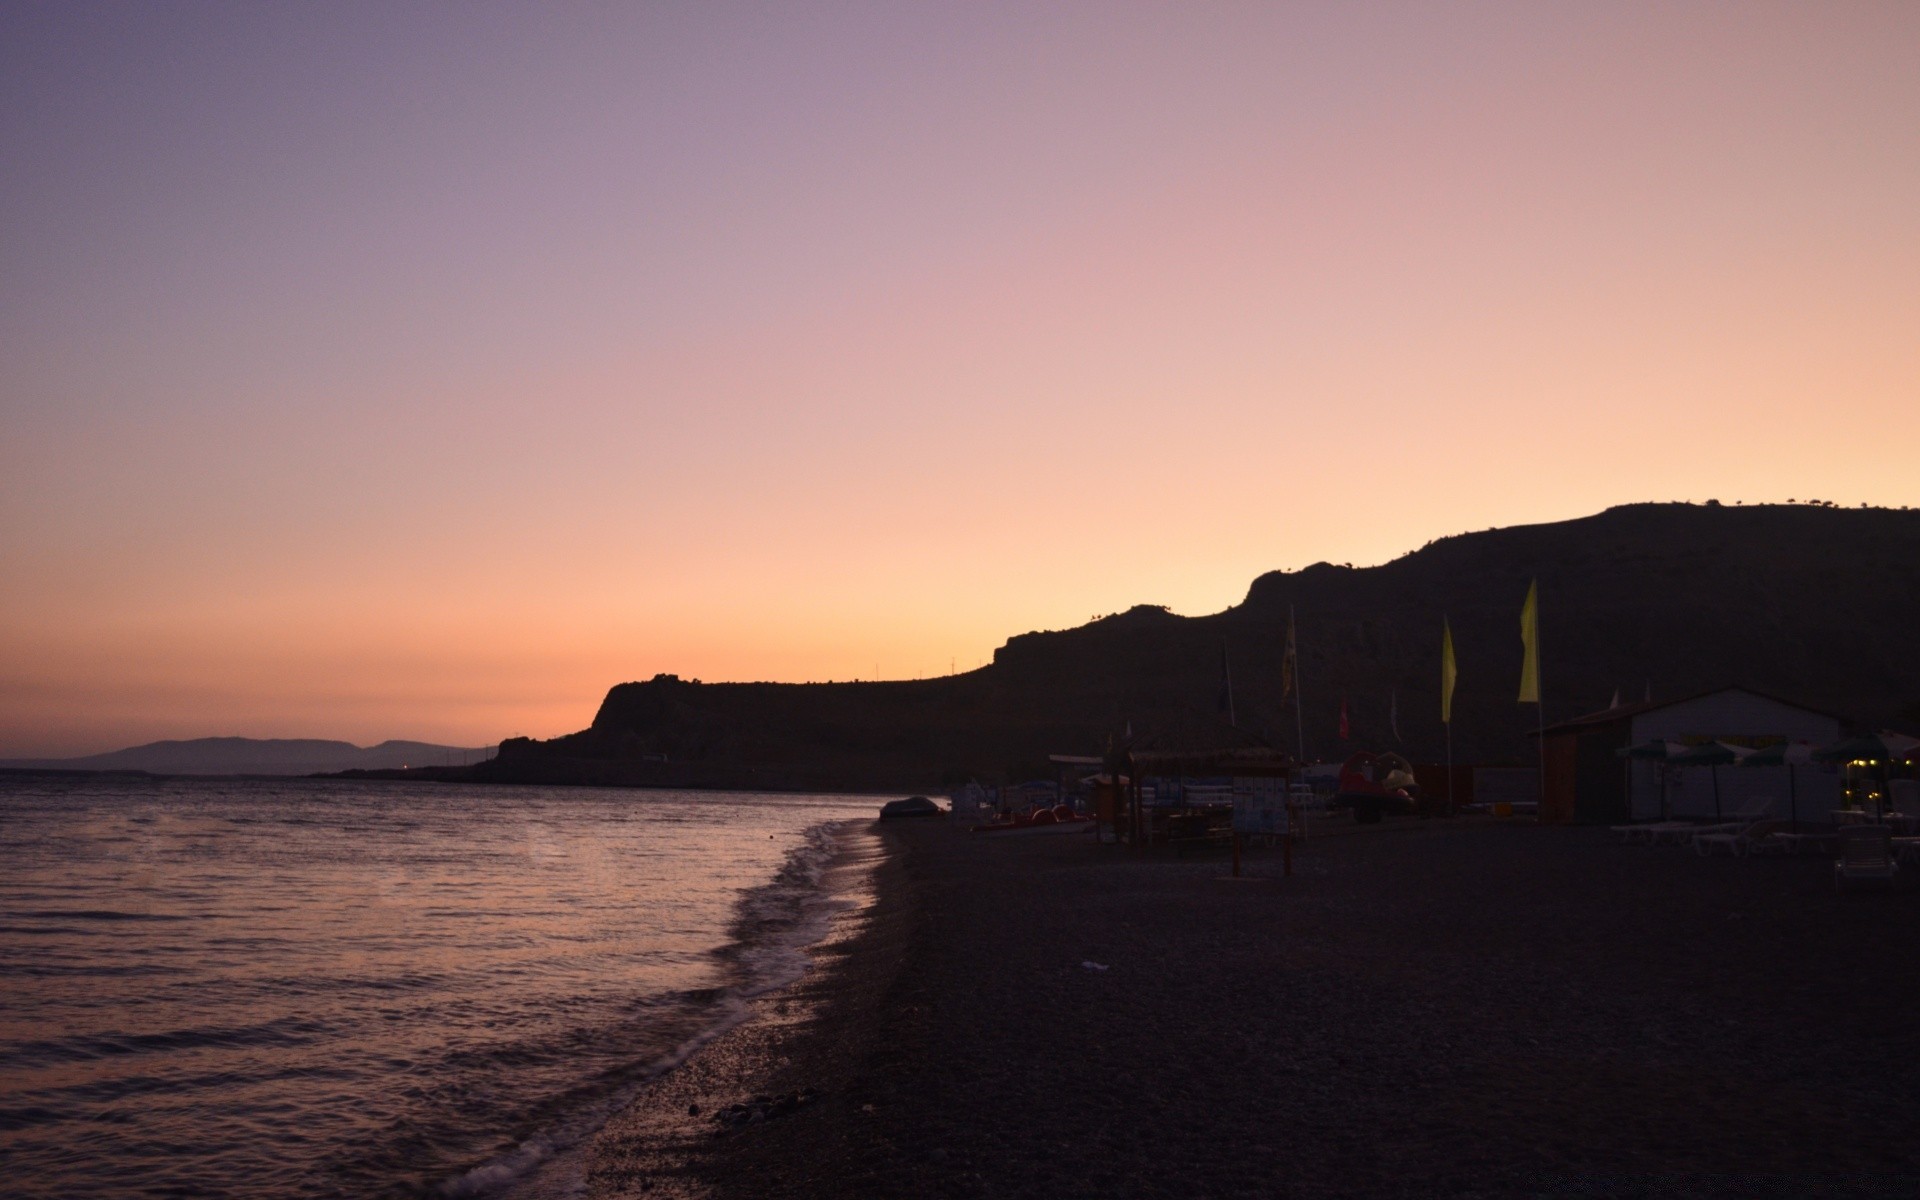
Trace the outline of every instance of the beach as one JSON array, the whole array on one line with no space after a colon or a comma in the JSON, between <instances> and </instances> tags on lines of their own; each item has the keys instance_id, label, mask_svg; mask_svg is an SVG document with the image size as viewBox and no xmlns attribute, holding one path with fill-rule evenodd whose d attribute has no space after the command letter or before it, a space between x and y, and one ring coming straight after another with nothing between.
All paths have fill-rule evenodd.
<instances>
[{"instance_id":1,"label":"beach","mask_svg":"<svg viewBox=\"0 0 1920 1200\"><path fill-rule=\"evenodd\" d=\"M818 968L612 1120L593 1145L589 1192L602 1200L631 1196L1750 1195L1908 1196L1920 1191L1920 1145L1910 1126L1920 1087L1920 962L1912 952L1920 891L1836 896L1826 859L1700 859L1685 849L1617 846L1605 830L1408 819L1364 832L1304 841L1285 880L1277 851L1253 851L1238 881L1223 857L1181 859L1093 843L1085 834L972 836L938 822L889 824L871 903L818 949ZM764 1118L729 1127L713 1114L758 1097Z\"/></svg>"}]
</instances>

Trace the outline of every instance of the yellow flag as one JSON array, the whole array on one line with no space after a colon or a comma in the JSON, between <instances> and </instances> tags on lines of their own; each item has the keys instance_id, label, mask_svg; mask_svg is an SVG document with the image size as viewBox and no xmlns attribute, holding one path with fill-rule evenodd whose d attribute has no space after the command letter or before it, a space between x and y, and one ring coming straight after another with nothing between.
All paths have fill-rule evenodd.
<instances>
[{"instance_id":1,"label":"yellow flag","mask_svg":"<svg viewBox=\"0 0 1920 1200\"><path fill-rule=\"evenodd\" d=\"M1518 700L1523 703L1540 703L1537 613L1537 579L1531 584L1520 618L1524 655Z\"/></svg>"},{"instance_id":2,"label":"yellow flag","mask_svg":"<svg viewBox=\"0 0 1920 1200\"><path fill-rule=\"evenodd\" d=\"M1449 624L1443 616L1443 640L1441 666L1441 709L1443 723L1451 723L1451 701L1457 679L1457 669L1453 644Z\"/></svg>"}]
</instances>

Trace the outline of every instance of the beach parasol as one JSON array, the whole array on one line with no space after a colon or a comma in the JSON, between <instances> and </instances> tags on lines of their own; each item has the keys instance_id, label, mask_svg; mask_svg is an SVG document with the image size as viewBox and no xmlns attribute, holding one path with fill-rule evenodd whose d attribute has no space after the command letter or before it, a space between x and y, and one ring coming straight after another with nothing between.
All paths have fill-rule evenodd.
<instances>
[{"instance_id":1,"label":"beach parasol","mask_svg":"<svg viewBox=\"0 0 1920 1200\"><path fill-rule=\"evenodd\" d=\"M1790 809L1791 828L1797 833L1797 764L1812 761L1813 747L1807 741L1792 742L1782 741L1756 750L1741 759L1739 766L1756 768L1785 766L1789 773Z\"/></svg>"},{"instance_id":2,"label":"beach parasol","mask_svg":"<svg viewBox=\"0 0 1920 1200\"><path fill-rule=\"evenodd\" d=\"M1818 762L1844 764L1863 763L1878 767L1876 774L1882 786L1879 794L1884 796L1889 775L1888 763L1912 752L1920 745L1920 740L1890 731L1883 730L1846 739L1812 751L1812 758Z\"/></svg>"},{"instance_id":3,"label":"beach parasol","mask_svg":"<svg viewBox=\"0 0 1920 1200\"><path fill-rule=\"evenodd\" d=\"M1838 763L1887 761L1907 755L1920 745L1920 740L1888 731L1880 731L1851 738L1813 750L1812 757L1815 762Z\"/></svg>"},{"instance_id":4,"label":"beach parasol","mask_svg":"<svg viewBox=\"0 0 1920 1200\"><path fill-rule=\"evenodd\" d=\"M1736 762L1739 757L1734 750L1718 742L1710 742L1669 753L1665 761L1672 766L1708 766L1712 782L1716 823L1722 819L1721 801L1717 772L1718 766Z\"/></svg>"}]
</instances>

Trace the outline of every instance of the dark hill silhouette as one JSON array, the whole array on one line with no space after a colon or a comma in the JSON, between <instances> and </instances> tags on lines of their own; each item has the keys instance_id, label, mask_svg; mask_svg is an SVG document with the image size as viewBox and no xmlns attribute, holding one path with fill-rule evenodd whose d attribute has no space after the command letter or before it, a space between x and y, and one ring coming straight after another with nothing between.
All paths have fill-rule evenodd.
<instances>
[{"instance_id":1,"label":"dark hill silhouette","mask_svg":"<svg viewBox=\"0 0 1920 1200\"><path fill-rule=\"evenodd\" d=\"M114 771L137 771L158 774L203 775L300 775L351 770L377 770L474 761L484 756L484 751L393 739L365 749L344 741L313 739L257 739L238 737L217 737L161 741L101 754L74 758L0 760L0 768Z\"/></svg>"},{"instance_id":2,"label":"dark hill silhouette","mask_svg":"<svg viewBox=\"0 0 1920 1200\"><path fill-rule=\"evenodd\" d=\"M1617 686L1627 702L1740 683L1875 725L1920 724L1920 511L1789 506L1634 504L1578 520L1449 536L1382 566L1356 569L1325 564L1259 576L1241 605L1193 619L1147 605L1070 630L1016 635L977 671L927 681L829 684L703 684L667 676L613 687L589 729L547 742L509 741L483 777L616 782L813 787L909 787L1043 771L1047 752L1096 753L1129 724L1138 733L1215 711L1223 643L1231 659L1237 723L1294 750L1294 718L1280 700L1280 666L1289 604L1297 612L1307 754L1334 760L1357 748L1395 748L1424 761L1443 753L1437 686L1442 613L1451 621L1459 666L1453 743L1459 762L1528 761L1535 708L1515 702L1521 655L1517 615L1531 579L1540 581L1543 688L1548 722L1605 708ZM1353 738L1337 739L1340 699L1347 698ZM1390 704L1397 693L1400 739L1390 730Z\"/></svg>"}]
</instances>

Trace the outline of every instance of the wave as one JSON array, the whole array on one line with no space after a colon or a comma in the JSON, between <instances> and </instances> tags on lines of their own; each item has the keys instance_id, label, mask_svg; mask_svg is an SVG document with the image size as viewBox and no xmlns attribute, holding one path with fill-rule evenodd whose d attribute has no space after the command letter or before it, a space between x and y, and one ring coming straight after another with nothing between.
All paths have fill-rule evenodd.
<instances>
[{"instance_id":1,"label":"wave","mask_svg":"<svg viewBox=\"0 0 1920 1200\"><path fill-rule=\"evenodd\" d=\"M511 1148L443 1182L433 1194L450 1200L501 1195L562 1155L581 1149L616 1114L629 1106L642 1089L690 1059L706 1045L748 1020L755 1012L751 1001L798 981L810 966L809 948L830 933L834 917L854 906L854 901L827 886L829 870L865 821L827 822L804 830L800 844L789 851L773 879L740 895L729 943L713 952L728 968L729 982L701 994L698 1028L666 1050L621 1073L614 1087L588 1085L578 1091L549 1121Z\"/></svg>"},{"instance_id":2,"label":"wave","mask_svg":"<svg viewBox=\"0 0 1920 1200\"><path fill-rule=\"evenodd\" d=\"M187 1049L304 1045L312 1043L333 1030L326 1022L296 1018L284 1018L253 1025L180 1029L155 1033L112 1036L82 1036L21 1042L0 1051L0 1065L37 1067L126 1055L164 1053Z\"/></svg>"},{"instance_id":3,"label":"wave","mask_svg":"<svg viewBox=\"0 0 1920 1200\"><path fill-rule=\"evenodd\" d=\"M34 919L63 919L105 921L177 921L196 920L219 914L198 914L191 916L110 910L59 909L8 910L0 916Z\"/></svg>"}]
</instances>

